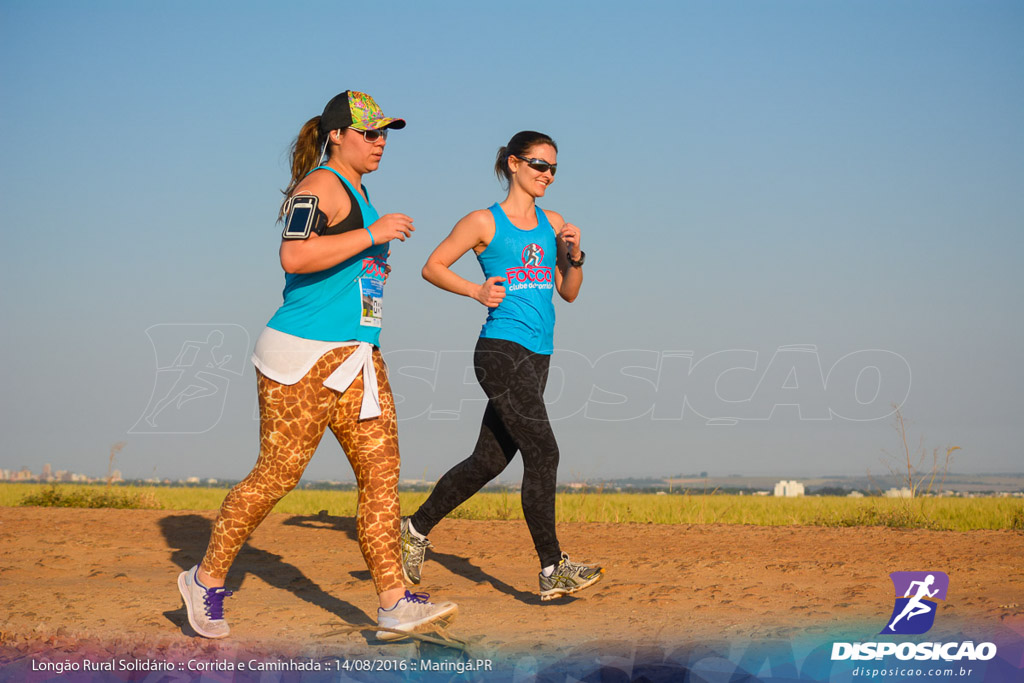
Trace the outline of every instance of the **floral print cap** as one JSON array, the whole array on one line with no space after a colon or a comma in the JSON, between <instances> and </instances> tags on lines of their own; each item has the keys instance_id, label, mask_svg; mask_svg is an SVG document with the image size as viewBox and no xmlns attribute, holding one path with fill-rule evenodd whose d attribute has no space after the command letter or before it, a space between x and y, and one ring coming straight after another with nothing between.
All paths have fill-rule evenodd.
<instances>
[{"instance_id":1,"label":"floral print cap","mask_svg":"<svg viewBox=\"0 0 1024 683\"><path fill-rule=\"evenodd\" d=\"M405 127L406 123L404 119L384 116L383 111L370 95L362 92L349 90L337 95L327 104L321 117L320 128L323 132L349 127L360 131L387 128L401 129Z\"/></svg>"}]
</instances>

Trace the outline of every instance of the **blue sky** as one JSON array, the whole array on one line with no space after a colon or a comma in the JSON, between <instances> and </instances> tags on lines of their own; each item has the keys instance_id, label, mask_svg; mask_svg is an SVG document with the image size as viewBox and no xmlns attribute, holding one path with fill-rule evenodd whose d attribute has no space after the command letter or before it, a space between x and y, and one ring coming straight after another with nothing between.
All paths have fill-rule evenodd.
<instances>
[{"instance_id":1,"label":"blue sky","mask_svg":"<svg viewBox=\"0 0 1024 683\"><path fill-rule=\"evenodd\" d=\"M561 479L699 472L793 475L884 473L900 445L889 414L895 402L910 422L912 446L960 445L953 470L1021 472L1021 343L1024 339L1024 7L1012 2L797 2L549 3L544 6L400 2L377 8L312 1L300 11L275 3L1 3L0 8L0 203L8 242L0 257L7 371L0 467L104 472L110 443L127 441L117 463L127 476L243 476L256 458L255 384L250 347L281 300L275 213L287 175L287 149L302 123L344 88L365 90L409 125L390 138L381 170L364 179L378 210L413 215L416 236L393 247L383 342L399 397L404 476L434 478L472 450L483 394L464 374L485 310L474 302L435 290L418 276L423 261L458 218L504 196L491 171L495 151L518 129L541 129L559 142L559 176L543 203L582 228L588 259L583 293L573 305L559 304L549 401L561 447ZM197 365L177 354L215 329L226 335L211 391L143 419ZM326 440L306 475L312 478L351 478L338 444ZM470 256L456 268L476 280L480 271Z\"/></svg>"}]
</instances>

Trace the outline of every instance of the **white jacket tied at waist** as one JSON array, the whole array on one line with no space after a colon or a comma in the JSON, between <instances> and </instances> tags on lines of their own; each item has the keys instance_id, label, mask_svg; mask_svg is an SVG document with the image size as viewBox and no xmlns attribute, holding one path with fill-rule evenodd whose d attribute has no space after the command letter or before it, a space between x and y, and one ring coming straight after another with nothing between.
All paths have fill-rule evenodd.
<instances>
[{"instance_id":1,"label":"white jacket tied at waist","mask_svg":"<svg viewBox=\"0 0 1024 683\"><path fill-rule=\"evenodd\" d=\"M363 394L359 419L371 419L381 416L379 389L373 358L374 346L366 342L349 341L341 342L328 342L305 339L266 327L257 340L251 360L263 375L281 384L292 385L301 380L324 354L336 348L352 346L357 347L351 355L323 381L323 385L343 394L361 372L363 380Z\"/></svg>"}]
</instances>

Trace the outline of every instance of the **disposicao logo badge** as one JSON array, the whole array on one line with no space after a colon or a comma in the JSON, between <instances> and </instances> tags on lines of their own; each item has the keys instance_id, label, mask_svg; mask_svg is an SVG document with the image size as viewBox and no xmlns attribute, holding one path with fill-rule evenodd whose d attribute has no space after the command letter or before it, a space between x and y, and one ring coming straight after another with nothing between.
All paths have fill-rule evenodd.
<instances>
[{"instance_id":1,"label":"disposicao logo badge","mask_svg":"<svg viewBox=\"0 0 1024 683\"><path fill-rule=\"evenodd\" d=\"M950 577L943 572L937 571L918 571L916 572L894 572L890 574L895 590L895 602L893 611L885 627L879 634L893 634L912 635L923 634L932 628L936 615L938 600L946 600Z\"/></svg>"}]
</instances>

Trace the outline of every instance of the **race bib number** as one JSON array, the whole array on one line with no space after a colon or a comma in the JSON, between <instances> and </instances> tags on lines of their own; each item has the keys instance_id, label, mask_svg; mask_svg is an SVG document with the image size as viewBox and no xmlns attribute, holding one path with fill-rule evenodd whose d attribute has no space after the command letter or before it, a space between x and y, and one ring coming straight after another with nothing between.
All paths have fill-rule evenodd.
<instances>
[{"instance_id":1,"label":"race bib number","mask_svg":"<svg viewBox=\"0 0 1024 683\"><path fill-rule=\"evenodd\" d=\"M380 328L382 324L383 281L375 278L364 277L359 279L361 306L361 325Z\"/></svg>"}]
</instances>

